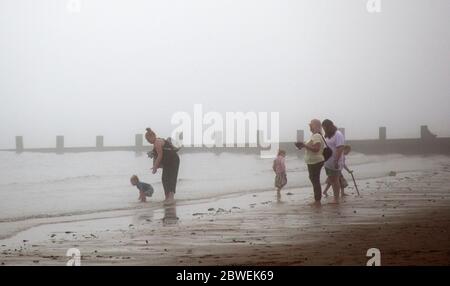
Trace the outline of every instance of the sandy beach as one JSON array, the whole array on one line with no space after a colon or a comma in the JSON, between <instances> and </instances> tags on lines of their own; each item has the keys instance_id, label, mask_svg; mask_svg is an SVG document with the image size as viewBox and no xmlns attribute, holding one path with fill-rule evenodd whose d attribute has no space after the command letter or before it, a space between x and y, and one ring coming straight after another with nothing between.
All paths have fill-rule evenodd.
<instances>
[{"instance_id":1,"label":"sandy beach","mask_svg":"<svg viewBox=\"0 0 450 286\"><path fill-rule=\"evenodd\" d=\"M203 0L148 1L72 0L56 1L0 0L0 260L0 269L15 272L14 266L183 266L173 281L203 282L186 274L188 266L250 266L272 267L275 274L277 266L358 266L371 272L370 266L450 266L450 0L275 1ZM283 285L289 276L258 277L253 271L223 281L270 281ZM155 267L157 276L145 270L144 275L119 275L130 285L129 276L141 277L150 283L159 275L168 282L167 267ZM60 281L38 268L29 268L46 276L45 283ZM365 273L363 280L344 274L345 281L373 282ZM303 281L302 267L291 267L298 281ZM347 180L348 186L341 200L334 197ZM23 267L11 277L29 276L36 283L35 275L23 275ZM327 197L320 197L327 184L332 186ZM336 282L335 276L321 273L313 278L331 277Z\"/></svg>"},{"instance_id":2,"label":"sandy beach","mask_svg":"<svg viewBox=\"0 0 450 286\"><path fill-rule=\"evenodd\" d=\"M357 196L353 186L348 189L348 195L340 205L330 204L332 197L324 198L322 208L309 207L310 199L305 199L305 193L312 195L311 188L290 188L283 190L281 199L277 200L275 191L262 191L222 196L214 200L198 200L193 203L182 202L165 208L160 202L152 202L151 211L147 208L109 212L105 212L101 218L78 217L72 221L53 223L49 220L0 241L0 265L63 265L67 262L66 251L70 248L78 248L81 253L81 265L365 265L368 259L365 254L369 248L378 248L381 252L381 265L450 265L450 190L449 185L450 163L449 159L434 168L421 171L395 173L379 178L358 181L361 196Z\"/></svg>"}]
</instances>

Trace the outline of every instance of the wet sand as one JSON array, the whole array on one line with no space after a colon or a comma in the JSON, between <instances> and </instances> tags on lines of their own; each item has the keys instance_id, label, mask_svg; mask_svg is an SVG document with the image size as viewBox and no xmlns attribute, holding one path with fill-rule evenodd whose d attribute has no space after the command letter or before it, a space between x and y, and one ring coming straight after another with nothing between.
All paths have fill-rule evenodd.
<instances>
[{"instance_id":1,"label":"wet sand","mask_svg":"<svg viewBox=\"0 0 450 286\"><path fill-rule=\"evenodd\" d=\"M101 219L76 220L72 222L44 224L21 232L10 238L0 241L0 264L5 265L64 265L68 259L65 255L68 248L76 247L82 252L81 265L365 265L368 259L365 254L369 248L378 248L381 252L381 265L450 265L450 165L450 161L433 170L402 173L375 179L358 181L361 196L357 196L352 186L347 191L348 195L340 205L330 204L332 197L324 198L322 208L309 207L310 201L304 199L305 191L312 199L312 190L308 188L287 189L282 191L281 200L277 201L276 192L258 192L237 196L221 197L214 201L200 201L159 208L153 211L144 209L107 216Z\"/></svg>"}]
</instances>

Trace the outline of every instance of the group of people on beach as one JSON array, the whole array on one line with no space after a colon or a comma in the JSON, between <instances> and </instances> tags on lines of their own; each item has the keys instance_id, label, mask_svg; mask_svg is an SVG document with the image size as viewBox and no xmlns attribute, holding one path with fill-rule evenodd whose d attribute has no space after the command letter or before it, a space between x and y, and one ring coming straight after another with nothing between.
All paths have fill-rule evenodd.
<instances>
[{"instance_id":1,"label":"group of people on beach","mask_svg":"<svg viewBox=\"0 0 450 286\"><path fill-rule=\"evenodd\" d=\"M334 198L333 203L339 203L339 197L346 195L344 190L348 185L342 173L344 169L350 173L354 172L348 168L345 162L345 157L351 150L350 146L345 144L345 139L343 134L338 129L331 120L326 119L322 122L317 119L313 119L309 124L311 136L306 142L296 142L297 149L304 149L305 153L304 158L314 193L314 199L313 206L321 206L322 194L326 196L329 188L333 188ZM280 191L287 183L285 160L286 152L283 150L279 150L278 154L273 163L273 169L275 173L275 185L278 197L280 197ZM320 179L321 171L324 166L327 177L327 186L323 193ZM323 129L325 135L321 134Z\"/></svg>"},{"instance_id":2,"label":"group of people on beach","mask_svg":"<svg viewBox=\"0 0 450 286\"><path fill-rule=\"evenodd\" d=\"M304 158L314 193L314 199L313 206L321 206L322 195L327 196L327 191L331 187L334 194L334 199L333 203L339 203L339 198L346 195L344 190L348 185L342 173L344 169L350 173L354 172L348 168L345 162L345 157L351 150L350 146L345 144L345 139L343 134L338 129L331 120L326 119L322 122L317 119L312 119L309 124L311 136L306 142L296 142L297 149L304 149L305 153ZM177 153L178 149L172 143L170 138L166 139L159 138L152 129L146 128L145 139L154 146L153 151L149 152L149 157L153 159L152 173L155 174L159 168L162 168L162 183L165 194L165 203L170 204L174 202L180 159ZM287 183L287 179L285 162L286 152L283 150L279 150L277 156L273 162L272 168L275 173L275 186L277 190L277 195L280 199L280 191ZM139 191L139 200L144 203L147 197L151 197L153 193L153 189L151 185L141 182L137 176L133 175L130 180L132 185L137 187ZM327 177L327 185L323 193L320 179L321 171L324 166Z\"/></svg>"}]
</instances>

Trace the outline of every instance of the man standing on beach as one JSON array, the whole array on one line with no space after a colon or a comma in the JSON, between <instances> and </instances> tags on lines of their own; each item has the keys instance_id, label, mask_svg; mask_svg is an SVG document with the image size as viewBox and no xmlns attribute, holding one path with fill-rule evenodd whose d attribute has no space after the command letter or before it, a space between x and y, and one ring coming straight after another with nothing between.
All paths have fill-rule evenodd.
<instances>
[{"instance_id":1,"label":"man standing on beach","mask_svg":"<svg viewBox=\"0 0 450 286\"><path fill-rule=\"evenodd\" d=\"M343 149L344 151L345 140L344 136L337 128L331 120L326 119L321 123L325 133L325 139L328 146L333 152L331 157L324 164L326 173L331 184L333 190L334 196L334 203L339 203L339 195L341 187L340 184L339 179L341 175L344 164Z\"/></svg>"}]
</instances>

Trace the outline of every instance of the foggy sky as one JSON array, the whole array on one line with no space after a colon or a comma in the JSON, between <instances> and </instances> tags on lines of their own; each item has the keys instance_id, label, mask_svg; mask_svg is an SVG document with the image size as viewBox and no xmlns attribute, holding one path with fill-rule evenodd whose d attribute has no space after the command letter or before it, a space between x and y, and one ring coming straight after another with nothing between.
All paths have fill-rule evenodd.
<instances>
[{"instance_id":1,"label":"foggy sky","mask_svg":"<svg viewBox=\"0 0 450 286\"><path fill-rule=\"evenodd\" d=\"M271 0L81 0L81 13L72 13L66 9L67 0L0 0L0 148L14 148L14 135L24 135L25 147L54 147L56 135L66 135L66 146L95 145L95 135L105 135L105 145L132 144L136 133L142 133L146 127L151 127L165 138L175 126L170 125L171 115L177 111L193 112L194 103L203 104L204 111L232 112L241 111L280 111L281 140L294 140L297 129L306 129L310 118L330 118L339 126L345 127L348 138L377 138L379 126L388 126L388 137L419 137L419 125L426 124L440 136L450 136L450 0L382 0L382 13L371 14L366 11L366 0L327 1Z\"/></svg>"}]
</instances>

